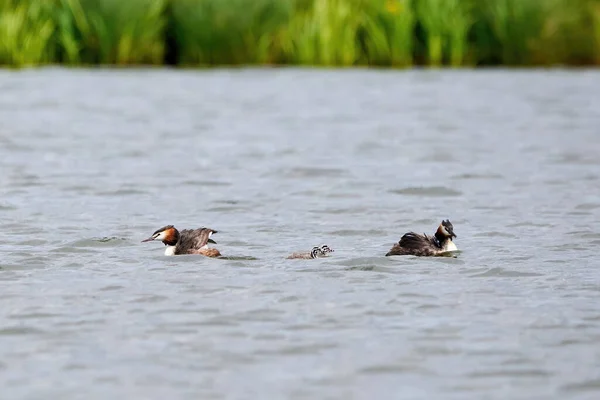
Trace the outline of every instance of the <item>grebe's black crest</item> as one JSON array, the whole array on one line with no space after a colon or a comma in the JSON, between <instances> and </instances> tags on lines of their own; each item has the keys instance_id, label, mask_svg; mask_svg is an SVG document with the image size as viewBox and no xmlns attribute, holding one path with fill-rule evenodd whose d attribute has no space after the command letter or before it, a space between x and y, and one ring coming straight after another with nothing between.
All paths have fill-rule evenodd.
<instances>
[{"instance_id":1,"label":"grebe's black crest","mask_svg":"<svg viewBox=\"0 0 600 400\"><path fill-rule=\"evenodd\" d=\"M168 229L174 228L174 226L172 225L168 225L163 227L155 231L152 235L153 236L162 232Z\"/></svg>"},{"instance_id":2,"label":"grebe's black crest","mask_svg":"<svg viewBox=\"0 0 600 400\"><path fill-rule=\"evenodd\" d=\"M172 225L167 225L157 230L148 238L141 242L146 242L156 240L162 240L163 244L172 246L176 245L180 238L180 234L176 228Z\"/></svg>"},{"instance_id":3,"label":"grebe's black crest","mask_svg":"<svg viewBox=\"0 0 600 400\"><path fill-rule=\"evenodd\" d=\"M450 237L457 237L455 233L453 231L453 226L451 222L447 219L448 220L443 220L441 224L445 229Z\"/></svg>"}]
</instances>

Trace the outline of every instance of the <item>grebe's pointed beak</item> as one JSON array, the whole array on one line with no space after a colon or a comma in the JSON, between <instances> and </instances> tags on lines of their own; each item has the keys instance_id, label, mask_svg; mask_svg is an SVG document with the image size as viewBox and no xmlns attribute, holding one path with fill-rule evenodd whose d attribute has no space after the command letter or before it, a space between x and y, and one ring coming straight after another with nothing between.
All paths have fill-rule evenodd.
<instances>
[{"instance_id":1,"label":"grebe's pointed beak","mask_svg":"<svg viewBox=\"0 0 600 400\"><path fill-rule=\"evenodd\" d=\"M146 239L141 241L142 242L146 242L155 240L154 239L154 237L150 237Z\"/></svg>"},{"instance_id":2,"label":"grebe's pointed beak","mask_svg":"<svg viewBox=\"0 0 600 400\"><path fill-rule=\"evenodd\" d=\"M452 232L451 237L457 238L457 235L455 234L453 233L455 232Z\"/></svg>"},{"instance_id":3,"label":"grebe's pointed beak","mask_svg":"<svg viewBox=\"0 0 600 400\"><path fill-rule=\"evenodd\" d=\"M208 244L209 243L217 244L217 242L212 239L209 238L208 240Z\"/></svg>"}]
</instances>

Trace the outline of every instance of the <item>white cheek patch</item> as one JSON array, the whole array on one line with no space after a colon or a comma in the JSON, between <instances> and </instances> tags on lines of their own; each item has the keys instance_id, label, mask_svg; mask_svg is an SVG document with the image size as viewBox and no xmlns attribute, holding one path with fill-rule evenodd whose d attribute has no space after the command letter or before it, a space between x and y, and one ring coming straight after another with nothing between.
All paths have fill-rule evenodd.
<instances>
[{"instance_id":1,"label":"white cheek patch","mask_svg":"<svg viewBox=\"0 0 600 400\"><path fill-rule=\"evenodd\" d=\"M165 240L166 236L166 232L164 231L162 232L160 232L155 238L155 240Z\"/></svg>"},{"instance_id":2,"label":"white cheek patch","mask_svg":"<svg viewBox=\"0 0 600 400\"><path fill-rule=\"evenodd\" d=\"M441 224L441 229L443 234L447 236L450 236L448 232L444 226L442 225Z\"/></svg>"}]
</instances>

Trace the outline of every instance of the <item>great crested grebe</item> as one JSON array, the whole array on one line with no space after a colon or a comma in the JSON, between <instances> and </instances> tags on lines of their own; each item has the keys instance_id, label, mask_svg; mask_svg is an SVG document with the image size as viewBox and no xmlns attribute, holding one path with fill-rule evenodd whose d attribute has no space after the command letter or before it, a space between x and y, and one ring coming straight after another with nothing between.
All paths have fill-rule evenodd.
<instances>
[{"instance_id":1,"label":"great crested grebe","mask_svg":"<svg viewBox=\"0 0 600 400\"><path fill-rule=\"evenodd\" d=\"M198 254L210 257L218 257L222 255L216 248L207 248L207 243L217 243L209 237L218 232L209 228L187 229L179 231L172 225L168 225L155 231L152 236L142 241L145 242L156 240L162 241L167 247L164 254L168 256L188 254Z\"/></svg>"},{"instance_id":2,"label":"great crested grebe","mask_svg":"<svg viewBox=\"0 0 600 400\"><path fill-rule=\"evenodd\" d=\"M311 259L323 257L327 257L327 253L335 252L327 245L323 245L319 247L315 245L310 252L299 252L293 253L286 258L288 259Z\"/></svg>"},{"instance_id":3,"label":"great crested grebe","mask_svg":"<svg viewBox=\"0 0 600 400\"><path fill-rule=\"evenodd\" d=\"M456 237L453 231L453 226L449 220L446 220L441 222L433 237L425 234L421 235L411 232L404 234L398 243L395 243L386 256L403 255L428 256L438 256L451 251L456 251L458 247L452 242L452 237Z\"/></svg>"}]
</instances>

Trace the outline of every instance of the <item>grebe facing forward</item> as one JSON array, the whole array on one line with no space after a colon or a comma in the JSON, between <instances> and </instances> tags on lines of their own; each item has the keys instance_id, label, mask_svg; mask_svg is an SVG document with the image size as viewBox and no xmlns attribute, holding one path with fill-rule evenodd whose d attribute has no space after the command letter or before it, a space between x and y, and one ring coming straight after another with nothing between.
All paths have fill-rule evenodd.
<instances>
[{"instance_id":1,"label":"grebe facing forward","mask_svg":"<svg viewBox=\"0 0 600 400\"><path fill-rule=\"evenodd\" d=\"M311 259L323 257L327 257L328 253L334 252L335 251L326 245L319 246L321 247L316 246L312 248L311 252L299 252L293 253L286 258L288 259Z\"/></svg>"},{"instance_id":2,"label":"grebe facing forward","mask_svg":"<svg viewBox=\"0 0 600 400\"><path fill-rule=\"evenodd\" d=\"M221 256L219 250L207 247L207 243L212 243L216 244L216 242L210 238L216 231L209 228L189 229L185 229L180 232L172 225L168 225L155 231L152 236L142 241L145 242L156 240L162 241L167 247L164 254L168 256L174 255L193 254L198 254L210 257L217 257Z\"/></svg>"},{"instance_id":3,"label":"grebe facing forward","mask_svg":"<svg viewBox=\"0 0 600 400\"><path fill-rule=\"evenodd\" d=\"M456 237L453 231L453 226L449 220L442 221L433 237L429 236L425 234L421 235L411 232L404 234L398 243L395 243L386 256L403 255L428 256L438 256L448 252L458 250L451 237Z\"/></svg>"}]
</instances>

